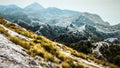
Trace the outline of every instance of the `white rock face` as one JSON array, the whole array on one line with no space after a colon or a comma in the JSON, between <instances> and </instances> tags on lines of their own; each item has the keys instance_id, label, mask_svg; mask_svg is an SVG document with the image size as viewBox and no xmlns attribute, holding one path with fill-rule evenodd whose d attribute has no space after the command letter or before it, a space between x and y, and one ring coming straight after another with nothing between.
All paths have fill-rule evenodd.
<instances>
[{"instance_id":1,"label":"white rock face","mask_svg":"<svg viewBox=\"0 0 120 68\"><path fill-rule=\"evenodd\" d=\"M40 63L39 65L37 60L35 60L23 51L22 52L22 47L21 47L18 45L16 45L10 41L4 36L0 34L0 68L33 68L37 67L38 68L42 68L40 65Z\"/></svg>"}]
</instances>

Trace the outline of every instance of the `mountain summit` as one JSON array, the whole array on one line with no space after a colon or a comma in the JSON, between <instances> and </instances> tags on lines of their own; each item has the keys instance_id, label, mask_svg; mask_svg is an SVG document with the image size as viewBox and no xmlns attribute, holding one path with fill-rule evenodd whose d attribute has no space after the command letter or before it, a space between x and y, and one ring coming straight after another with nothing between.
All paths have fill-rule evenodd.
<instances>
[{"instance_id":1,"label":"mountain summit","mask_svg":"<svg viewBox=\"0 0 120 68\"><path fill-rule=\"evenodd\" d=\"M38 3L35 2L31 4L24 8L25 10L30 11L34 11L32 10L37 11L44 9L45 8Z\"/></svg>"}]
</instances>

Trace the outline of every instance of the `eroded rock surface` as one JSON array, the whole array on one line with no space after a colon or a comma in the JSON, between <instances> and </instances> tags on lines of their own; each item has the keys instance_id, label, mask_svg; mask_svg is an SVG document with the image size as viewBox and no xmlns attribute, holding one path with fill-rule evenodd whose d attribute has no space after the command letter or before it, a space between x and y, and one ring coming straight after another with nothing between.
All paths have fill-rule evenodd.
<instances>
[{"instance_id":1,"label":"eroded rock surface","mask_svg":"<svg viewBox=\"0 0 120 68\"><path fill-rule=\"evenodd\" d=\"M39 65L37 60L35 60L23 51L22 52L22 47L20 47L20 46L15 44L10 41L4 36L0 34L0 68L33 68L38 67L36 68L41 68L40 63Z\"/></svg>"}]
</instances>

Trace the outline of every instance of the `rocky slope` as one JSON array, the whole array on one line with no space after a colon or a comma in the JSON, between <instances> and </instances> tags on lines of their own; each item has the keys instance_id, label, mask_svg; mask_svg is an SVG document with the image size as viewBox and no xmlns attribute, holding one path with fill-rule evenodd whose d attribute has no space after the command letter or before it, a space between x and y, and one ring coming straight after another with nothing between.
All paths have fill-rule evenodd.
<instances>
[{"instance_id":1,"label":"rocky slope","mask_svg":"<svg viewBox=\"0 0 120 68\"><path fill-rule=\"evenodd\" d=\"M0 34L0 68L28 68L37 67L42 68L38 63L38 61L29 56L29 55L21 49L24 49L20 46L15 44L7 39L4 35Z\"/></svg>"}]
</instances>

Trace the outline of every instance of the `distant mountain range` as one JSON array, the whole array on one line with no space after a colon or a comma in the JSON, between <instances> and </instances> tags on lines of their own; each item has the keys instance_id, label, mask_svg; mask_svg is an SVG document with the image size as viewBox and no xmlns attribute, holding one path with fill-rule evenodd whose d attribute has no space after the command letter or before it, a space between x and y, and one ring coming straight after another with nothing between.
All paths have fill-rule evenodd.
<instances>
[{"instance_id":1,"label":"distant mountain range","mask_svg":"<svg viewBox=\"0 0 120 68\"><path fill-rule=\"evenodd\" d=\"M118 57L119 52L114 54L114 56L109 55L105 52L111 51L109 52L112 52L112 47L116 49L116 50L118 49L114 46L113 45L119 46L120 42L120 24L115 25L111 25L107 22L103 21L101 17L99 15L86 12L81 12L70 10L64 10L57 8L53 7L45 8L39 4L38 3L34 3L24 8L21 8L15 5L2 6L1 4L0 9L0 16L6 19L7 20L12 22L20 26L30 30L36 33L36 34L44 36L54 41L65 44L70 47L87 54L89 54L87 53L94 54L91 52L93 48L94 50L94 46L87 46L86 42L92 42L90 43L95 44L99 47L100 44L100 49L98 50L102 51L102 48L104 52L100 52L103 54L104 60L106 59L108 61L113 63L117 63L109 60L117 55ZM110 49L106 50L105 48L107 45L107 44L111 45ZM108 56L112 56L108 59L107 58ZM82 45L86 46L87 47L83 47ZM98 56L94 56L97 58L98 58ZM86 50L82 50L82 48L84 49ZM82 44L85 43L86 45ZM81 46L79 46L80 44ZM104 42L106 43L103 43Z\"/></svg>"},{"instance_id":2,"label":"distant mountain range","mask_svg":"<svg viewBox=\"0 0 120 68\"><path fill-rule=\"evenodd\" d=\"M112 26L107 22L104 22L99 15L95 14L93 14L85 12L81 12L69 10L63 10L53 7L45 8L39 4L38 3L34 3L24 8L21 8L15 5L1 6L0 7L0 16L1 16L10 21L16 23L37 33L38 34L45 36L53 40L57 40L55 41L66 43L66 42L58 39L62 37L61 36L67 35L71 35L80 37L81 36L87 38L83 40L88 40L88 38L91 38L91 41L93 37L99 39L96 41L101 41L108 38L116 38L120 39L119 33L120 35L120 30L119 26L120 24ZM74 42L78 42L81 40L79 39L76 41ZM67 36L65 40L67 40L68 37Z\"/></svg>"}]
</instances>

